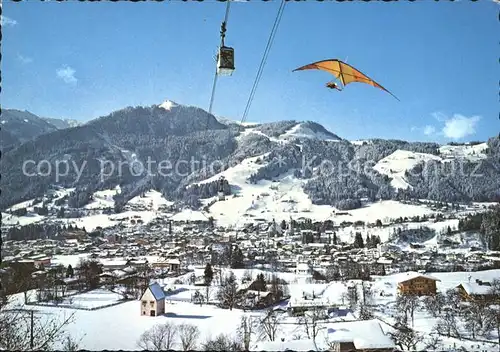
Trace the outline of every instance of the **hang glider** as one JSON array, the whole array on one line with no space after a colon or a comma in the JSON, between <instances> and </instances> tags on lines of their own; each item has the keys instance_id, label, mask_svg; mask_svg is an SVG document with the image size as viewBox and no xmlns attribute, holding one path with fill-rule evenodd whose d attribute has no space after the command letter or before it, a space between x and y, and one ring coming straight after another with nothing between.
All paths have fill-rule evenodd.
<instances>
[{"instance_id":1,"label":"hang glider","mask_svg":"<svg viewBox=\"0 0 500 352\"><path fill-rule=\"evenodd\" d=\"M355 68L344 62L336 59L329 59L316 62L300 67L292 71L293 72L302 70L315 69L324 71L333 74L341 83L345 87L348 83L357 82L364 83L383 90L392 95L395 99L399 100L396 96L379 84ZM326 87L333 89L342 90L336 82L327 82Z\"/></svg>"}]
</instances>

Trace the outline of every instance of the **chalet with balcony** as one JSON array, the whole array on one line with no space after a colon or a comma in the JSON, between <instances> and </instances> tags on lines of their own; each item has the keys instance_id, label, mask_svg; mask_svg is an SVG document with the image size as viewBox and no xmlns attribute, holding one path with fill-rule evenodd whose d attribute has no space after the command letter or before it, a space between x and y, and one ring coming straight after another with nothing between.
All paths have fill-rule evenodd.
<instances>
[{"instance_id":1,"label":"chalet with balcony","mask_svg":"<svg viewBox=\"0 0 500 352\"><path fill-rule=\"evenodd\" d=\"M436 286L436 282L441 280L434 277L416 272L410 272L406 273L402 273L398 282L398 293L404 295L411 295L424 296L435 295L437 290Z\"/></svg>"},{"instance_id":2,"label":"chalet with balcony","mask_svg":"<svg viewBox=\"0 0 500 352\"><path fill-rule=\"evenodd\" d=\"M484 282L480 280L476 280L476 282L462 283L456 287L460 296L464 301L475 302L485 302L500 301L500 296L494 293L491 286L490 282Z\"/></svg>"}]
</instances>

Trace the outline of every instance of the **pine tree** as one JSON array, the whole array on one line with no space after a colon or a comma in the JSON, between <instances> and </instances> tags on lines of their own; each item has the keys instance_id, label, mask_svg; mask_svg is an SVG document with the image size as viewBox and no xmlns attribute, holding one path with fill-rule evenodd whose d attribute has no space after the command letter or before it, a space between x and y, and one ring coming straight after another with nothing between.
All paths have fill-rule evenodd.
<instances>
[{"instance_id":1,"label":"pine tree","mask_svg":"<svg viewBox=\"0 0 500 352\"><path fill-rule=\"evenodd\" d=\"M74 270L72 266L70 265L72 264L69 264L66 271L66 278L73 278L74 274Z\"/></svg>"},{"instance_id":2,"label":"pine tree","mask_svg":"<svg viewBox=\"0 0 500 352\"><path fill-rule=\"evenodd\" d=\"M281 228L282 230L286 230L287 226L286 221L284 220L282 220L281 224Z\"/></svg>"},{"instance_id":3,"label":"pine tree","mask_svg":"<svg viewBox=\"0 0 500 352\"><path fill-rule=\"evenodd\" d=\"M208 285L212 282L214 274L210 263L207 263L204 272L204 280L206 285Z\"/></svg>"},{"instance_id":4,"label":"pine tree","mask_svg":"<svg viewBox=\"0 0 500 352\"><path fill-rule=\"evenodd\" d=\"M237 295L237 291L238 287L236 277L232 271L231 271L225 280L225 285L220 288L218 292L218 298L221 303L223 307L228 307L231 311L234 306L236 302Z\"/></svg>"},{"instance_id":5,"label":"pine tree","mask_svg":"<svg viewBox=\"0 0 500 352\"><path fill-rule=\"evenodd\" d=\"M267 284L263 273L261 273L257 275L256 284L256 290L259 291L266 291Z\"/></svg>"},{"instance_id":6,"label":"pine tree","mask_svg":"<svg viewBox=\"0 0 500 352\"><path fill-rule=\"evenodd\" d=\"M238 246L233 252L232 250L231 264L231 268L235 269L239 269L244 268L244 262L243 264L244 257L242 252L240 248Z\"/></svg>"},{"instance_id":7,"label":"pine tree","mask_svg":"<svg viewBox=\"0 0 500 352\"><path fill-rule=\"evenodd\" d=\"M209 227L212 228L214 227L214 219L211 215L208 220Z\"/></svg>"},{"instance_id":8,"label":"pine tree","mask_svg":"<svg viewBox=\"0 0 500 352\"><path fill-rule=\"evenodd\" d=\"M355 234L354 245L355 248L364 248L364 242L362 236L360 232L356 232Z\"/></svg>"}]
</instances>

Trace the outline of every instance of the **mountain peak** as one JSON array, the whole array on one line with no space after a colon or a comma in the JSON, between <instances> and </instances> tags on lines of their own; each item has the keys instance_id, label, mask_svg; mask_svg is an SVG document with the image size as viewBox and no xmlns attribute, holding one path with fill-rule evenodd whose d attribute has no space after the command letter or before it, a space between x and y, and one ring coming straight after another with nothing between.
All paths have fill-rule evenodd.
<instances>
[{"instance_id":1,"label":"mountain peak","mask_svg":"<svg viewBox=\"0 0 500 352\"><path fill-rule=\"evenodd\" d=\"M329 131L323 126L315 122L311 121L303 121L298 123L284 135L284 137L305 138L311 139L315 139L329 141L339 141L343 139Z\"/></svg>"},{"instance_id":2,"label":"mountain peak","mask_svg":"<svg viewBox=\"0 0 500 352\"><path fill-rule=\"evenodd\" d=\"M171 100L168 99L163 102L163 103L159 105L159 107L163 108L168 111L169 110L170 110L174 107L178 106L179 104Z\"/></svg>"}]
</instances>

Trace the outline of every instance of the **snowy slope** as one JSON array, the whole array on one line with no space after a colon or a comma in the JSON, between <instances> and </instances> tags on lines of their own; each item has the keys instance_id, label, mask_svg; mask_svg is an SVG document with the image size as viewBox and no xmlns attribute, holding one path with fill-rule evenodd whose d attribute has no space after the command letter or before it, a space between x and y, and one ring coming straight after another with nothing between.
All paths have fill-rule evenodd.
<instances>
[{"instance_id":1,"label":"snowy slope","mask_svg":"<svg viewBox=\"0 0 500 352\"><path fill-rule=\"evenodd\" d=\"M337 222L362 220L368 222L374 222L378 219L384 220L389 216L393 218L430 214L434 212L425 207L400 203L396 201L384 201L371 204L361 208L349 211L346 216L335 214L337 208L327 205L314 205L302 188L305 181L295 177L292 172L284 174L272 181L262 180L255 184L251 184L247 181L248 177L264 165L256 163L257 159L262 159L263 155L246 159L239 164L200 183L216 181L221 175L228 181L235 196L229 196L223 201L218 201L210 207L210 215L214 217L219 224L236 226L259 219L270 221L274 220L279 221L284 220L288 221L291 216L295 219L306 218L311 218L317 221L323 221L329 219ZM211 199L205 201L209 203Z\"/></svg>"},{"instance_id":2,"label":"snowy slope","mask_svg":"<svg viewBox=\"0 0 500 352\"><path fill-rule=\"evenodd\" d=\"M153 190L149 190L151 191L146 192L144 197L137 196L128 201L127 205L136 205L144 207L151 210L157 211L160 207L164 206L168 206L174 203L166 200L160 192Z\"/></svg>"},{"instance_id":3,"label":"snowy slope","mask_svg":"<svg viewBox=\"0 0 500 352\"><path fill-rule=\"evenodd\" d=\"M215 116L218 121L223 124L228 125L239 125L247 127L253 126L257 126L260 124L256 122L242 122L237 120L233 120L220 116Z\"/></svg>"},{"instance_id":4,"label":"snowy slope","mask_svg":"<svg viewBox=\"0 0 500 352\"><path fill-rule=\"evenodd\" d=\"M98 191L93 194L93 201L83 207L86 209L96 209L113 208L114 206L114 201L113 196L118 193L119 193L119 187L116 188L111 190Z\"/></svg>"},{"instance_id":5,"label":"snowy slope","mask_svg":"<svg viewBox=\"0 0 500 352\"><path fill-rule=\"evenodd\" d=\"M264 165L256 163L257 159L262 159L263 155L246 159L239 164L202 182L209 182L217 180L220 176L224 176L229 183L235 196L226 197L226 201L219 201L210 207L210 214L222 224L233 225L242 224L245 218L260 218L268 220L276 219L276 221L289 218L292 214L296 217L301 216L326 218L331 215L333 208L329 206L321 206L313 205L309 198L302 189L302 181L296 178L290 173L280 176L276 182L262 180L256 184L250 184L246 179Z\"/></svg>"},{"instance_id":6,"label":"snowy slope","mask_svg":"<svg viewBox=\"0 0 500 352\"><path fill-rule=\"evenodd\" d=\"M472 161L480 160L486 158L485 152L487 148L487 143L482 143L473 146L469 145L455 146L447 145L439 147L440 156L430 154L413 152L402 150L396 150L395 152L379 161L374 167L377 172L388 176L392 179L391 184L395 189L404 189L411 188L404 175L405 171L409 171L418 164L422 162L427 162L432 160L442 162L463 158Z\"/></svg>"},{"instance_id":7,"label":"snowy slope","mask_svg":"<svg viewBox=\"0 0 500 352\"><path fill-rule=\"evenodd\" d=\"M77 310L53 307L27 306L26 309L34 309L50 314L60 320L75 312L75 320L67 326L67 332L75 339L80 341L79 348L89 350L140 350L136 343L143 332L155 325L168 322L174 324L187 323L195 325L200 329L198 345L204 342L206 338L216 336L221 333L232 335L236 333L236 328L242 315L261 317L262 311L246 312L239 309L224 310L211 305L196 305L166 298L166 314L156 317L140 316L140 301L135 300L112 307L91 311ZM394 310L398 282L409 274L404 273L374 278L372 284L374 313L384 321L393 322L391 315ZM438 291L443 292L462 283L477 279L488 281L500 277L500 270L489 270L480 272L425 273L440 280L436 283ZM285 316L277 331L277 340L291 340L299 334L305 335L304 325L298 324L294 318ZM291 291L300 293L318 287L330 301L336 302L342 299L339 295L343 288L343 283L335 282L331 285L324 285L320 288L316 285L292 285ZM493 344L483 345L478 349L479 342L447 338L443 337L443 348L450 348L455 345L454 351L462 346L469 351L497 351L499 346ZM419 307L415 312L414 329L428 335L438 320ZM23 301L23 293L13 295L13 300L19 302ZM251 346L261 340L257 336L253 336ZM34 300L34 291L30 291L29 298ZM87 300L92 298L88 294L86 305L95 304ZM178 349L182 347L177 342L174 348ZM425 350L423 343L417 350ZM110 331L114 333L103 334L103 331ZM317 341L324 341L319 336ZM388 327L383 324L384 331ZM491 341L496 337L492 336Z\"/></svg>"},{"instance_id":8,"label":"snowy slope","mask_svg":"<svg viewBox=\"0 0 500 352\"><path fill-rule=\"evenodd\" d=\"M405 171L409 171L419 163L432 160L441 161L443 160L439 157L434 155L422 153L418 153L402 150L396 150L395 152L379 161L373 168L375 170L381 174L389 176L392 179L391 184L396 189L400 188L403 189L411 188L411 185L407 183L405 176Z\"/></svg>"},{"instance_id":9,"label":"snowy slope","mask_svg":"<svg viewBox=\"0 0 500 352\"><path fill-rule=\"evenodd\" d=\"M170 100L167 100L158 106L162 108L163 108L168 111L169 110L170 110L174 107L178 105L178 104Z\"/></svg>"},{"instance_id":10,"label":"snowy slope","mask_svg":"<svg viewBox=\"0 0 500 352\"><path fill-rule=\"evenodd\" d=\"M305 123L300 123L293 127L288 131L284 134L279 137L285 139L292 138L305 138L316 139L326 141L340 141L341 138L325 129L321 125L311 122L303 122Z\"/></svg>"},{"instance_id":11,"label":"snowy slope","mask_svg":"<svg viewBox=\"0 0 500 352\"><path fill-rule=\"evenodd\" d=\"M464 158L472 161L479 160L486 158L485 152L488 147L487 143L482 143L474 145L462 145L458 146L446 145L440 147L439 149L440 153L444 159L460 158Z\"/></svg>"}]
</instances>

